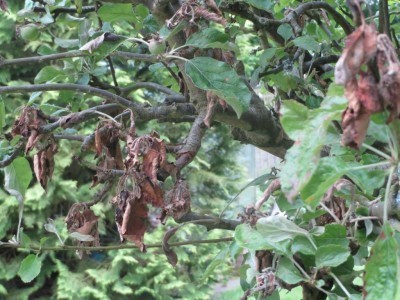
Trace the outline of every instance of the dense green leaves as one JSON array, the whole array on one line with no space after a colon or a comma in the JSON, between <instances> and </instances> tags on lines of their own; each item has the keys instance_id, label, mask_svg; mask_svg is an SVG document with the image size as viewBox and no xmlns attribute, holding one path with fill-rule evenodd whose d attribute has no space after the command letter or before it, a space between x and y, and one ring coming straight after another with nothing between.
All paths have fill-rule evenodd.
<instances>
[{"instance_id":1,"label":"dense green leaves","mask_svg":"<svg viewBox=\"0 0 400 300\"><path fill-rule=\"evenodd\" d=\"M211 91L226 101L235 111L238 117L240 117L244 111L248 109L251 97L251 93L246 85L232 68L226 63L207 57L198 57L186 62L185 67L186 72L196 86L202 89Z\"/></svg>"},{"instance_id":2,"label":"dense green leaves","mask_svg":"<svg viewBox=\"0 0 400 300\"><path fill-rule=\"evenodd\" d=\"M40 272L42 266L42 262L41 261L37 256L38 255L30 254L22 260L18 274L23 282L28 283L30 282L38 276Z\"/></svg>"},{"instance_id":3,"label":"dense green leaves","mask_svg":"<svg viewBox=\"0 0 400 300\"><path fill-rule=\"evenodd\" d=\"M396 292L399 287L397 286L398 262L398 257L396 254L398 250L398 245L396 240L393 235L394 233L389 224L385 224L382 228L382 230L371 250L371 256L366 265L365 284L366 299L371 300L375 299L390 300L395 299Z\"/></svg>"}]
</instances>

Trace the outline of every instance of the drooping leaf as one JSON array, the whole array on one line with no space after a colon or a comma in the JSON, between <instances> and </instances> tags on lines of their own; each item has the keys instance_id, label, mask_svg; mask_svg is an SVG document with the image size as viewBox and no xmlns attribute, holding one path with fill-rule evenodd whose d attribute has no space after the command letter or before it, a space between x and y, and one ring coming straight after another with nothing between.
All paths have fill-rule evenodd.
<instances>
[{"instance_id":1,"label":"drooping leaf","mask_svg":"<svg viewBox=\"0 0 400 300\"><path fill-rule=\"evenodd\" d=\"M289 284L296 284L304 280L302 277L300 272L288 258L284 256L280 258L278 267L276 273L277 277L278 277L285 282Z\"/></svg>"},{"instance_id":2,"label":"drooping leaf","mask_svg":"<svg viewBox=\"0 0 400 300\"><path fill-rule=\"evenodd\" d=\"M5 177L5 181L4 188L12 195L16 197L19 202L22 202L25 193L32 179L32 172L29 163L26 158L22 157L18 157L20 158L15 159L12 163L4 168Z\"/></svg>"},{"instance_id":3,"label":"drooping leaf","mask_svg":"<svg viewBox=\"0 0 400 300\"><path fill-rule=\"evenodd\" d=\"M229 42L229 35L215 28L207 28L203 30L195 33L190 36L186 42L186 45L201 48L219 48L223 50L230 50L238 52L238 47L233 43Z\"/></svg>"},{"instance_id":4,"label":"drooping leaf","mask_svg":"<svg viewBox=\"0 0 400 300\"><path fill-rule=\"evenodd\" d=\"M394 232L388 223L382 227L382 230L371 250L371 255L365 267L365 286L366 300L378 299L387 300L395 299L396 291L400 288L397 286L398 262L398 257L396 254L398 250L398 245L394 236Z\"/></svg>"},{"instance_id":5,"label":"drooping leaf","mask_svg":"<svg viewBox=\"0 0 400 300\"><path fill-rule=\"evenodd\" d=\"M30 254L22 260L18 274L23 282L28 283L30 282L37 277L40 273L41 268L42 264L41 260L35 255L34 254Z\"/></svg>"},{"instance_id":6,"label":"drooping leaf","mask_svg":"<svg viewBox=\"0 0 400 300\"><path fill-rule=\"evenodd\" d=\"M298 47L307 50L317 52L319 52L321 47L320 46L318 42L313 38L309 36L300 36L293 40L293 43Z\"/></svg>"},{"instance_id":7,"label":"drooping leaf","mask_svg":"<svg viewBox=\"0 0 400 300\"><path fill-rule=\"evenodd\" d=\"M132 6L132 4L116 4L106 3L101 6L97 12L98 16L104 21L107 22L122 21L122 20L130 22L135 22L136 18L133 11Z\"/></svg>"},{"instance_id":8,"label":"drooping leaf","mask_svg":"<svg viewBox=\"0 0 400 300\"><path fill-rule=\"evenodd\" d=\"M350 254L349 248L339 245L325 245L318 247L318 248L315 255L315 259L317 268L328 267L334 267L338 266L346 261Z\"/></svg>"},{"instance_id":9,"label":"drooping leaf","mask_svg":"<svg viewBox=\"0 0 400 300\"><path fill-rule=\"evenodd\" d=\"M239 119L242 113L248 109L251 97L251 93L246 85L232 68L226 63L207 57L198 57L186 62L185 67L186 72L196 86L202 89L213 91L218 96L225 100L235 111Z\"/></svg>"}]
</instances>

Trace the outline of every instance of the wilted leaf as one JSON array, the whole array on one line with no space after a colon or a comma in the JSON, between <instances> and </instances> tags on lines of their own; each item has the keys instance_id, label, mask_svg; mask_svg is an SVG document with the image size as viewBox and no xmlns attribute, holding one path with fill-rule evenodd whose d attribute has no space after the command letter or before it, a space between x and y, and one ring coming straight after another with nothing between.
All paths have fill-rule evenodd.
<instances>
[{"instance_id":1,"label":"wilted leaf","mask_svg":"<svg viewBox=\"0 0 400 300\"><path fill-rule=\"evenodd\" d=\"M186 62L185 67L186 72L196 86L202 89L211 91L226 101L235 111L238 117L239 118L243 112L247 110L249 106L251 97L252 97L251 93L246 85L232 68L226 63L207 57L198 57Z\"/></svg>"},{"instance_id":2,"label":"wilted leaf","mask_svg":"<svg viewBox=\"0 0 400 300\"><path fill-rule=\"evenodd\" d=\"M317 268L328 267L335 267L345 262L350 255L350 252L348 247L344 247L340 245L325 245L318 247L318 248L315 255L316 265Z\"/></svg>"},{"instance_id":3,"label":"wilted leaf","mask_svg":"<svg viewBox=\"0 0 400 300\"><path fill-rule=\"evenodd\" d=\"M398 263L398 257L396 254L398 250L398 245L394 236L394 232L388 223L382 226L382 230L371 250L371 255L365 267L365 282L364 291L366 294L366 300L383 299L388 300L395 299L396 291L399 287L397 285Z\"/></svg>"},{"instance_id":4,"label":"wilted leaf","mask_svg":"<svg viewBox=\"0 0 400 300\"><path fill-rule=\"evenodd\" d=\"M176 254L171 248L168 243L168 241L176 232L180 227L181 226L178 226L168 230L165 234L162 241L162 248L170 264L175 267L178 261L178 258Z\"/></svg>"},{"instance_id":5,"label":"wilted leaf","mask_svg":"<svg viewBox=\"0 0 400 300\"><path fill-rule=\"evenodd\" d=\"M179 220L181 218L190 211L190 204L191 200L190 195L190 191L185 180L179 179L174 186L174 188L166 194L165 199L165 205L162 214L160 218L162 224L165 224L166 220L168 216L172 216L175 220Z\"/></svg>"},{"instance_id":6,"label":"wilted leaf","mask_svg":"<svg viewBox=\"0 0 400 300\"><path fill-rule=\"evenodd\" d=\"M57 145L54 139L50 139L46 140L51 143L34 155L34 172L37 179L41 186L46 190L47 184L51 178L53 173L55 164L54 157L57 152Z\"/></svg>"},{"instance_id":7,"label":"wilted leaf","mask_svg":"<svg viewBox=\"0 0 400 300\"><path fill-rule=\"evenodd\" d=\"M367 63L375 54L377 49L377 33L375 28L375 24L370 25L363 23L360 27L346 38L346 45L344 50L335 67L335 79L336 83L345 85L346 84L355 77L355 75L359 72L362 65Z\"/></svg>"},{"instance_id":8,"label":"wilted leaf","mask_svg":"<svg viewBox=\"0 0 400 300\"><path fill-rule=\"evenodd\" d=\"M18 273L21 279L24 283L28 283L30 282L37 277L40 273L41 268L42 264L41 260L35 255L34 254L30 254L22 260Z\"/></svg>"},{"instance_id":9,"label":"wilted leaf","mask_svg":"<svg viewBox=\"0 0 400 300\"><path fill-rule=\"evenodd\" d=\"M45 230L51 233L56 233L57 231L55 224L53 219L49 218L48 217L48 222L44 224L44 226Z\"/></svg>"}]
</instances>

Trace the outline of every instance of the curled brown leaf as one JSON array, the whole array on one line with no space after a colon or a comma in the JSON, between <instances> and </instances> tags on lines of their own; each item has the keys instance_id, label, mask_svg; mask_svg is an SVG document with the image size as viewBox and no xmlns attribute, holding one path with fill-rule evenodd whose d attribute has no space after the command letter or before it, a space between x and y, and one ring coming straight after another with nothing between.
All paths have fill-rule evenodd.
<instances>
[{"instance_id":1,"label":"curled brown leaf","mask_svg":"<svg viewBox=\"0 0 400 300\"><path fill-rule=\"evenodd\" d=\"M165 205L162 213L160 217L161 223L165 225L168 216L172 216L175 220L179 220L186 214L190 211L190 206L191 200L190 191L186 183L183 179L179 179L175 184L173 189L168 192L165 197Z\"/></svg>"},{"instance_id":2,"label":"curled brown leaf","mask_svg":"<svg viewBox=\"0 0 400 300\"><path fill-rule=\"evenodd\" d=\"M168 230L165 234L162 241L162 248L170 264L175 267L178 261L178 258L175 252L173 251L168 243L169 239L175 234L180 227L181 226L177 226Z\"/></svg>"}]
</instances>

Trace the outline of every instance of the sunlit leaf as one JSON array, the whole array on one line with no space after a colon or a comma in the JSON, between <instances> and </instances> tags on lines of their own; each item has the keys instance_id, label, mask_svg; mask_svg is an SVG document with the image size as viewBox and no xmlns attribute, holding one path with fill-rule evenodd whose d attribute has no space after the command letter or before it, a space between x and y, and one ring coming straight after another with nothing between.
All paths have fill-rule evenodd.
<instances>
[{"instance_id":1,"label":"sunlit leaf","mask_svg":"<svg viewBox=\"0 0 400 300\"><path fill-rule=\"evenodd\" d=\"M30 282L37 277L40 273L41 268L42 264L41 260L35 255L34 254L30 254L22 260L18 274L23 282L28 283Z\"/></svg>"}]
</instances>

